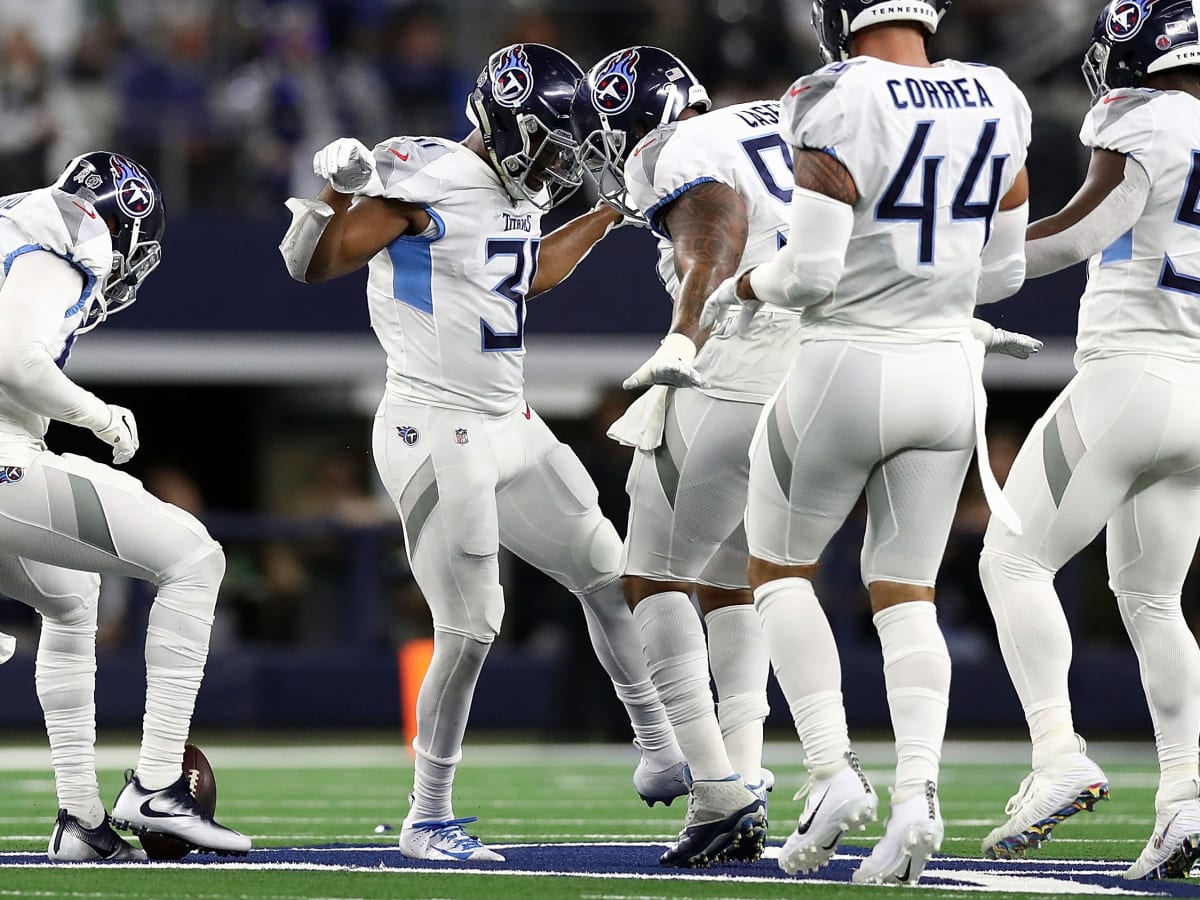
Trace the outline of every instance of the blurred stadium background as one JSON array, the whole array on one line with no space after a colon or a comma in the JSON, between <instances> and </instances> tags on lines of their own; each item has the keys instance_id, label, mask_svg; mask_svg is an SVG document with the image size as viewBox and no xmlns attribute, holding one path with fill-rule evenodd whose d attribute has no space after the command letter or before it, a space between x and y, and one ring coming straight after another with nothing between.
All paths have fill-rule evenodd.
<instances>
[{"instance_id":1,"label":"blurred stadium background","mask_svg":"<svg viewBox=\"0 0 1200 900\"><path fill-rule=\"evenodd\" d=\"M427 613L406 566L400 531L368 455L370 420L383 387L382 355L367 327L362 275L308 288L289 281L275 247L288 222L282 200L316 193L312 153L337 135L356 135L369 144L392 134L465 135L464 94L491 49L512 41L537 41L560 46L586 67L610 49L633 43L656 43L680 54L706 83L718 104L779 95L793 78L818 64L808 25L809 0L295 0L0 0L0 195L47 183L76 152L104 146L130 154L156 173L169 209L164 261L137 305L80 342L69 369L76 379L137 412L144 447L129 469L155 493L201 515L230 556L196 728L393 727L399 718L396 649L430 631ZM624 228L593 253L568 284L532 304L528 320L528 398L580 454L599 486L604 510L622 529L628 455L603 434L631 399L618 385L662 335L670 310L652 269L653 241L644 233ZM516 729L557 739L626 739L628 726L589 650L577 603L556 585L511 557L505 563L508 615L476 700L473 727ZM956 0L934 53L1001 64L1027 90L1036 118L1030 167L1036 216L1055 210L1082 179L1086 158L1075 137L1089 100L1078 71L1097 0ZM1022 732L1020 713L1000 660L975 565L988 513L975 480L964 493L942 573L939 606L956 667L951 733ZM1001 478L1027 429L1069 377L1080 270L1028 285L1018 298L983 313L994 322L1045 338L1047 350L1029 362L989 361L992 455ZM1107 588L1101 541L1063 571L1059 584L1076 634L1075 690L1080 728L1095 734L1150 734L1135 663ZM856 565L862 520L856 514L827 552L820 589L841 641L853 727L887 728L878 651ZM112 579L103 585L99 702L101 726L136 726L142 714L142 641L150 596L144 585ZM37 622L23 605L0 600L0 630L19 635L19 656L0 670L0 727L40 727L32 671ZM54 449L101 455L91 436L56 424L49 435ZM1197 585L1188 583L1185 608L1200 627ZM772 724L787 732L787 711L777 694ZM585 210L590 199L580 194L556 219Z\"/></svg>"}]
</instances>

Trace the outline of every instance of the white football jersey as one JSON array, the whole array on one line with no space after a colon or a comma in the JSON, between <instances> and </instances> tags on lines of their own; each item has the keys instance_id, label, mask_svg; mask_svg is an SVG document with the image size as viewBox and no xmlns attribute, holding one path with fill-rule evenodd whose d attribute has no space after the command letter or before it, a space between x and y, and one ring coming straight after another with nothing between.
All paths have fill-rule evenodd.
<instances>
[{"instance_id":1,"label":"white football jersey","mask_svg":"<svg viewBox=\"0 0 1200 900\"><path fill-rule=\"evenodd\" d=\"M756 101L715 110L656 129L637 145L626 162L625 175L631 201L645 214L659 238L659 275L673 299L678 299L679 286L670 237L664 232L659 213L688 189L704 182L720 182L734 189L745 203L748 219L748 238L736 274L769 261L786 241L789 229L788 211L794 182L790 148L779 134L780 108L778 101ZM717 398L764 402L774 393L790 365L798 340L800 316L791 311L765 305L744 330L737 327L737 310L717 326L695 360L695 368L708 385L703 392Z\"/></svg>"},{"instance_id":2,"label":"white football jersey","mask_svg":"<svg viewBox=\"0 0 1200 900\"><path fill-rule=\"evenodd\" d=\"M43 336L47 351L55 357L61 369L66 363L77 331L84 321L98 285L102 286L112 267L113 252L109 230L92 205L76 196L51 187L0 198L0 287L4 282L13 261L25 252L48 251L76 268L81 274L80 291L78 297L46 299L63 305L63 314L57 332ZM10 460L31 448L40 449L49 421L12 401L0 389L0 459Z\"/></svg>"},{"instance_id":3,"label":"white football jersey","mask_svg":"<svg viewBox=\"0 0 1200 900\"><path fill-rule=\"evenodd\" d=\"M541 233L541 211L529 203L512 201L492 168L465 146L445 139L399 136L375 147L376 172L362 194L423 204L432 220L425 234L401 236L370 259L367 290L371 324L388 357L387 388L395 396L433 405L499 415L511 412L522 403L524 342L525 296L536 274Z\"/></svg>"},{"instance_id":4,"label":"white football jersey","mask_svg":"<svg viewBox=\"0 0 1200 900\"><path fill-rule=\"evenodd\" d=\"M1025 163L1032 119L1024 96L1000 69L948 60L928 68L909 67L869 57L833 64L795 82L783 96L782 134L794 147L830 153L852 174L859 193L843 278L829 297L804 309L806 336L824 339L864 337L884 341L956 340L967 334L976 298L982 255L999 201L1009 191Z\"/></svg>"},{"instance_id":5,"label":"white football jersey","mask_svg":"<svg viewBox=\"0 0 1200 900\"><path fill-rule=\"evenodd\" d=\"M1135 227L1089 262L1089 281L1081 301L1076 360L1077 365L1091 358L1127 353L1148 353L1200 361L1200 101L1186 93L1124 89L1113 91L1091 110L1079 135L1086 146L1128 154L1146 169L1151 185L1147 204Z\"/></svg>"}]
</instances>

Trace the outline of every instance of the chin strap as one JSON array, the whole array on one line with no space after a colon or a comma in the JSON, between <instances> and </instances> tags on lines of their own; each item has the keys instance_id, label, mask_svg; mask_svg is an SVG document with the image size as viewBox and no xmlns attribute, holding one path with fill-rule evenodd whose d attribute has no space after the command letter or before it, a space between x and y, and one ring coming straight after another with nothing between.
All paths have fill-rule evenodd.
<instances>
[{"instance_id":1,"label":"chin strap","mask_svg":"<svg viewBox=\"0 0 1200 900\"><path fill-rule=\"evenodd\" d=\"M334 213L333 209L323 201L296 198L288 198L285 205L293 215L292 223L279 244L279 250L284 260L287 270L294 280L306 282L306 274L317 246Z\"/></svg>"}]
</instances>

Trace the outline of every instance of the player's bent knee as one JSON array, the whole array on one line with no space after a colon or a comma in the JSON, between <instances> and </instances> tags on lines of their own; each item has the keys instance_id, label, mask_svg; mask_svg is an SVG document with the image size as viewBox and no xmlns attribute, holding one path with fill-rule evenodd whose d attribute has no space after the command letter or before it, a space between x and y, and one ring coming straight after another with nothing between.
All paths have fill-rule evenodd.
<instances>
[{"instance_id":1,"label":"player's bent knee","mask_svg":"<svg viewBox=\"0 0 1200 900\"><path fill-rule=\"evenodd\" d=\"M982 583L986 589L992 584L1005 580L1032 580L1044 582L1052 582L1057 572L1028 556L999 552L985 546L979 561L979 570Z\"/></svg>"},{"instance_id":2,"label":"player's bent knee","mask_svg":"<svg viewBox=\"0 0 1200 900\"><path fill-rule=\"evenodd\" d=\"M592 507L587 513L585 522L571 548L571 556L575 571L567 574L572 583L566 586L575 593L588 594L600 589L620 576L623 550L622 543L613 525L600 511L598 507Z\"/></svg>"}]
</instances>

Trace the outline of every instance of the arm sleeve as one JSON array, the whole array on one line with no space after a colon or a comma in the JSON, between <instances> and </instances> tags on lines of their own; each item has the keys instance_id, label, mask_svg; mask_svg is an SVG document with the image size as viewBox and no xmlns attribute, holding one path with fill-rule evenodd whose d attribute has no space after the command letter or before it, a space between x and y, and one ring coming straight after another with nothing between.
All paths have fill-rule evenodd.
<instances>
[{"instance_id":1,"label":"arm sleeve","mask_svg":"<svg viewBox=\"0 0 1200 900\"><path fill-rule=\"evenodd\" d=\"M1024 282L1026 275L1026 258L1024 237L1029 218L1029 206L1027 202L1013 209L998 211L994 219L991 235L982 255L982 264L976 300L977 304L989 304L1006 298L1017 292Z\"/></svg>"},{"instance_id":2,"label":"arm sleeve","mask_svg":"<svg viewBox=\"0 0 1200 900\"><path fill-rule=\"evenodd\" d=\"M1134 158L1130 157L1126 160L1124 180L1098 204L1096 208L1078 222L1058 233L1028 242L1026 248L1028 277L1038 277L1052 273L1088 259L1102 251L1131 229L1141 216L1147 204L1151 185L1148 173Z\"/></svg>"},{"instance_id":3,"label":"arm sleeve","mask_svg":"<svg viewBox=\"0 0 1200 900\"><path fill-rule=\"evenodd\" d=\"M834 291L845 269L845 260L854 222L853 207L825 195L797 187L793 192L789 241L771 261L751 271L750 280L756 298L782 307L803 307L820 301Z\"/></svg>"},{"instance_id":4,"label":"arm sleeve","mask_svg":"<svg viewBox=\"0 0 1200 900\"><path fill-rule=\"evenodd\" d=\"M72 382L57 365L48 346L63 326L64 297L72 300L79 294L82 281L81 273L66 261L47 251L34 251L15 257L0 292L0 313L7 325L0 331L0 386L10 398L33 413L94 431L109 425L110 412L106 404L93 394Z\"/></svg>"}]
</instances>

